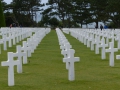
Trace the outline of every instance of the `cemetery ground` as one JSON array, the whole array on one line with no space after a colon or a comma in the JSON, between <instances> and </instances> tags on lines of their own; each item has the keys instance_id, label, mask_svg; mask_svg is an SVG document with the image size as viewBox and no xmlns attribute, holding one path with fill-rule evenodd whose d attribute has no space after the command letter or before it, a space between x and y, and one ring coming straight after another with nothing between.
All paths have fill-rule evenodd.
<instances>
[{"instance_id":1,"label":"cemetery ground","mask_svg":"<svg viewBox=\"0 0 120 90\"><path fill-rule=\"evenodd\" d=\"M90 48L89 48L79 41L71 36L66 34L63 35L65 35L75 51L75 57L80 57L80 62L75 62L75 81L69 81L68 78L68 70L66 70L65 63L63 63L63 55L61 55L61 52L56 32L53 29L50 33L45 36L37 48L33 54L32 52L32 57L28 58L29 62L28 64L24 65L23 66L23 72L22 74L18 74L16 70L16 65L15 68L15 86L11 87L8 86L7 81L7 77L8 67L4 67L0 66L0 73L1 71L0 78L0 90L119 90L120 86L120 61L115 59L115 66L110 68L109 63L109 55L107 52L107 58L104 60L101 59L101 55L100 54L96 55L95 51L91 51ZM7 51L3 51L3 49L0 55L0 61L7 61L7 52L16 52L16 46L11 47L13 48L8 48L8 50ZM23 43L21 42L16 45L20 45ZM120 50L119 52L115 53L116 54L120 54Z\"/></svg>"}]
</instances>

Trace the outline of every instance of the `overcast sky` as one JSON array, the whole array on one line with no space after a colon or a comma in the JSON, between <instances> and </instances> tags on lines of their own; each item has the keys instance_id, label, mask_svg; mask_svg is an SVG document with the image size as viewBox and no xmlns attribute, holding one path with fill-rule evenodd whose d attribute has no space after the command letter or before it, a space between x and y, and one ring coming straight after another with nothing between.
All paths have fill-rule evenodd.
<instances>
[{"instance_id":1,"label":"overcast sky","mask_svg":"<svg viewBox=\"0 0 120 90\"><path fill-rule=\"evenodd\" d=\"M13 1L11 0L4 0L5 2L9 4L9 3ZM44 3L48 2L48 0L41 0L42 3Z\"/></svg>"}]
</instances>

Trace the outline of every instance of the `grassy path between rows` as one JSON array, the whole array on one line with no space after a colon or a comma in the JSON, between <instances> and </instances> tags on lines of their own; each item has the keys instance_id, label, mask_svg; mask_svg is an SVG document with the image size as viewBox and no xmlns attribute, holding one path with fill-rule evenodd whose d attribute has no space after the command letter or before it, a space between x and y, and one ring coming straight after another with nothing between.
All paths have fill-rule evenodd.
<instances>
[{"instance_id":1,"label":"grassy path between rows","mask_svg":"<svg viewBox=\"0 0 120 90\"><path fill-rule=\"evenodd\" d=\"M0 67L1 74L0 75L0 90L119 90L120 86L120 61L115 60L115 67L109 67L108 54L107 55L107 59L105 60L101 60L100 55L100 54L97 55L96 56L94 51L90 51L90 48L88 48L77 40L69 35L65 34L65 35L75 51L75 57L80 57L80 62L75 63L75 78L76 80L71 82L69 81L68 80L68 72L65 68L65 62L64 64L62 60L63 56L59 53L61 53L60 47L58 43L58 40L56 32L53 29L41 42L35 51L32 55L33 56L27 59L31 62L27 63L29 64L23 65L23 73L21 74L16 73L16 65L15 68L15 86L13 87L8 87L7 82L7 72L8 68L6 67ZM0 56L0 61L6 60L6 53L8 53L4 51ZM15 51L15 47L14 47L11 49L9 47L8 51L10 51L12 50Z\"/></svg>"}]
</instances>

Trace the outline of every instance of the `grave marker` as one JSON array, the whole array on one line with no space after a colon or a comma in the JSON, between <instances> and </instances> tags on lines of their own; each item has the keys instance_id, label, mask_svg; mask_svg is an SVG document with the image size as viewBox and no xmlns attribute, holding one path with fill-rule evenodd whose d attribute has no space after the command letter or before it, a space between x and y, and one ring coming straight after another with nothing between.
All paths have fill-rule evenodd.
<instances>
[{"instance_id":1,"label":"grave marker","mask_svg":"<svg viewBox=\"0 0 120 90\"><path fill-rule=\"evenodd\" d=\"M14 67L15 65L19 65L20 63L20 61L18 60L13 60L13 52L8 52L8 60L7 61L3 61L1 62L1 66L8 66L8 86L14 86Z\"/></svg>"},{"instance_id":2,"label":"grave marker","mask_svg":"<svg viewBox=\"0 0 120 90\"><path fill-rule=\"evenodd\" d=\"M109 52L109 64L110 66L114 66L114 52L117 52L118 50L118 48L114 48L114 43L112 42L109 43L110 45L109 49L106 49L106 52Z\"/></svg>"},{"instance_id":3,"label":"grave marker","mask_svg":"<svg viewBox=\"0 0 120 90\"><path fill-rule=\"evenodd\" d=\"M74 66L74 62L80 61L78 60L81 58L77 57L74 57L75 50L71 49L69 49L69 56L67 58L63 58L63 62L69 63L68 75L68 79L71 81L75 80Z\"/></svg>"},{"instance_id":4,"label":"grave marker","mask_svg":"<svg viewBox=\"0 0 120 90\"><path fill-rule=\"evenodd\" d=\"M3 40L4 46L4 50L7 50L7 40L8 42L6 34L3 34Z\"/></svg>"},{"instance_id":5,"label":"grave marker","mask_svg":"<svg viewBox=\"0 0 120 90\"><path fill-rule=\"evenodd\" d=\"M95 54L99 54L99 50L100 40L100 36L96 36L96 45L95 50Z\"/></svg>"},{"instance_id":6,"label":"grave marker","mask_svg":"<svg viewBox=\"0 0 120 90\"><path fill-rule=\"evenodd\" d=\"M61 53L63 56L64 54L64 58L67 58L69 54L69 49L73 48L72 47L69 43L66 43L65 46L65 50L62 50ZM69 67L68 63L66 61L66 69L70 68Z\"/></svg>"},{"instance_id":7,"label":"grave marker","mask_svg":"<svg viewBox=\"0 0 120 90\"><path fill-rule=\"evenodd\" d=\"M23 53L20 45L19 45L17 46L16 47L17 52L15 53L13 53L14 58L15 57L18 57L18 59L20 62L19 66L18 64L17 67L17 71L18 73L22 73L22 58L23 56L27 56L27 55L24 51Z\"/></svg>"},{"instance_id":8,"label":"grave marker","mask_svg":"<svg viewBox=\"0 0 120 90\"><path fill-rule=\"evenodd\" d=\"M27 64L28 62L27 61L27 57L29 51L30 51L30 47L27 47L27 42L25 41L23 41L23 47L21 47L22 51L26 53L27 53L27 55L23 56L23 64Z\"/></svg>"},{"instance_id":9,"label":"grave marker","mask_svg":"<svg viewBox=\"0 0 120 90\"><path fill-rule=\"evenodd\" d=\"M120 59L120 55L116 55L116 59Z\"/></svg>"},{"instance_id":10,"label":"grave marker","mask_svg":"<svg viewBox=\"0 0 120 90\"><path fill-rule=\"evenodd\" d=\"M0 41L0 55L1 53L1 44L3 44L3 40L1 38Z\"/></svg>"},{"instance_id":11,"label":"grave marker","mask_svg":"<svg viewBox=\"0 0 120 90\"><path fill-rule=\"evenodd\" d=\"M101 42L101 45L98 46L102 48L101 53L101 59L106 59L105 50L105 49L108 45L109 44L105 44L105 40L103 36Z\"/></svg>"}]
</instances>

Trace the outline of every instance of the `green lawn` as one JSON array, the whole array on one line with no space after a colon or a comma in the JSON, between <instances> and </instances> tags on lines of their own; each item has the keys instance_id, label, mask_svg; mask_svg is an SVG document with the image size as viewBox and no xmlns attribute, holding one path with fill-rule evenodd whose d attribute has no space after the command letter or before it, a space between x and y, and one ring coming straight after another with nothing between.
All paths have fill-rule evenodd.
<instances>
[{"instance_id":1,"label":"green lawn","mask_svg":"<svg viewBox=\"0 0 120 90\"><path fill-rule=\"evenodd\" d=\"M96 51L91 51L89 47L88 49L83 43L81 43L77 40L69 35L65 34L65 35L75 51L75 57L80 57L80 62L76 62L75 65L75 81L72 81L72 82L68 80L68 70L66 70L66 67L62 60L63 59L63 55L59 54L61 53L60 47L58 43L58 40L56 32L53 29L41 42L35 51L36 52L31 55L33 56L27 59L30 61L29 64L23 65L23 72L22 74L18 74L16 71L16 65L15 68L15 86L11 87L8 86L7 81L7 74L8 68L6 67L0 67L1 74L0 75L0 90L119 90L120 86L120 62L119 60L115 60L115 67L110 67L108 58L109 54L107 52L107 59L105 60L101 60L101 56L100 54L96 55L95 52ZM0 56L0 61L7 60L7 51L2 51L2 53ZM11 52L11 51L15 52L15 46L11 47L13 48L8 48L8 51ZM17 44L21 44L21 42Z\"/></svg>"}]
</instances>

